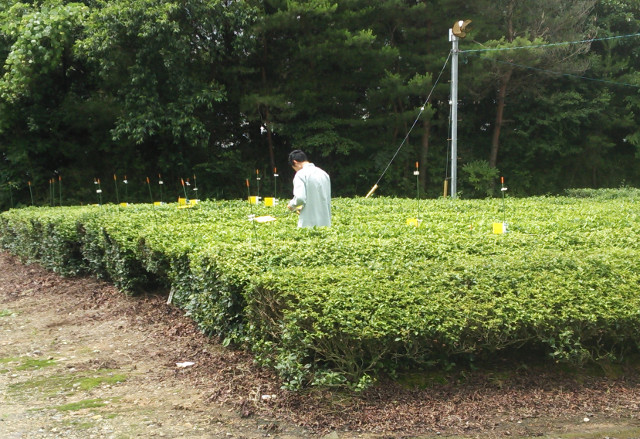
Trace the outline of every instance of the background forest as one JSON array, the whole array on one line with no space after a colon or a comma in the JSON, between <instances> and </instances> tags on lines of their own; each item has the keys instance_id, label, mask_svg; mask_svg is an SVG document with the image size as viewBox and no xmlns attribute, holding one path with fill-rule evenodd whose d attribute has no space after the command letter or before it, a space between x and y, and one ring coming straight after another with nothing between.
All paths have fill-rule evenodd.
<instances>
[{"instance_id":1,"label":"background forest","mask_svg":"<svg viewBox=\"0 0 640 439\"><path fill-rule=\"evenodd\" d=\"M261 178L261 195L274 195L274 169L278 170L277 196L288 197L293 172L285 162L290 149L306 149L312 160L330 173L335 196L364 196L382 174L378 195L416 196L415 161L420 162L420 194L427 197L441 196L450 171L450 54L449 29L457 19L472 19L471 30L460 43L458 131L458 196L467 198L493 196L503 175L513 196L561 193L565 188L640 186L640 0L301 0L89 0L82 2L0 0L0 209L34 204L95 204L98 178L104 202L174 200L185 191L181 183L189 179L199 198L234 198L246 196L245 179Z\"/></svg>"}]
</instances>

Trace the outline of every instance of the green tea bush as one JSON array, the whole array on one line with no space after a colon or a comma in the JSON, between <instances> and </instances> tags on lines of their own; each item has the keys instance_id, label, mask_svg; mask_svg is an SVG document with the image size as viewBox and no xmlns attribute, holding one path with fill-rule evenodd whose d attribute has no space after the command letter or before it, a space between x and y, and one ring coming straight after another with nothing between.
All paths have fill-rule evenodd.
<instances>
[{"instance_id":1,"label":"green tea bush","mask_svg":"<svg viewBox=\"0 0 640 439\"><path fill-rule=\"evenodd\" d=\"M31 207L12 211L12 218L10 222L4 216L0 222L1 238L3 247L20 257L25 262L38 262L48 269L60 274L68 276L81 274L85 272L85 267L80 252L79 243L76 231L76 219L80 211L74 208L56 209L39 209Z\"/></svg>"},{"instance_id":2,"label":"green tea bush","mask_svg":"<svg viewBox=\"0 0 640 439\"><path fill-rule=\"evenodd\" d=\"M565 193L567 197L586 198L615 199L622 198L640 198L640 189L631 187L625 187L617 188L594 189L588 188L566 189Z\"/></svg>"},{"instance_id":3,"label":"green tea bush","mask_svg":"<svg viewBox=\"0 0 640 439\"><path fill-rule=\"evenodd\" d=\"M276 369L289 389L308 385L366 387L382 372L393 374L405 368L537 351L553 360L578 364L603 357L619 359L640 346L640 259L638 198L625 188L619 196L468 200L336 199L333 203L333 224L330 228L296 229L297 217L278 207L251 206L242 201L206 202L185 210L174 205L102 206L16 209L0 214L0 241L3 247L30 262L37 262L66 275L88 272L110 280L127 293L163 286L173 302L193 318L206 333L251 350L258 361ZM274 215L278 220L262 224L250 221L249 216ZM507 234L493 234L492 223L507 222ZM420 219L420 227L407 225L407 218Z\"/></svg>"}]
</instances>

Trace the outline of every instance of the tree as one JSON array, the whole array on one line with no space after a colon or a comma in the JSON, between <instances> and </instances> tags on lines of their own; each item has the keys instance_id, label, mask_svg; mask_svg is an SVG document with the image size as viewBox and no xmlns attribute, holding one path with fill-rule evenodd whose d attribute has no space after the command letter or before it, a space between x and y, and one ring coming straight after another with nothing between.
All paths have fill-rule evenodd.
<instances>
[{"instance_id":1,"label":"tree","mask_svg":"<svg viewBox=\"0 0 640 439\"><path fill-rule=\"evenodd\" d=\"M580 73L586 69L587 65L579 55L587 53L589 44L571 44L540 48L548 43L585 40L595 35L593 27L589 23L590 13L595 3L595 0L574 0L570 1L548 0L529 2L514 0L504 0L496 2L480 2L475 5L478 14L482 14L485 20L489 22L489 17L495 18L491 30L480 30L473 37L477 40L485 36L482 46L487 50L481 56L491 60L490 74L485 76L485 81L479 82L482 86L474 93L479 97L495 100L495 119L491 122L492 133L489 157L490 166L497 167L502 131L506 123L505 110L510 95L514 96L538 86L545 78L539 75L534 75L528 67L542 70L551 69L568 73ZM485 95L485 90L490 90L489 96ZM499 29L497 33L492 29Z\"/></svg>"},{"instance_id":2,"label":"tree","mask_svg":"<svg viewBox=\"0 0 640 439\"><path fill-rule=\"evenodd\" d=\"M94 202L93 178L130 177L132 200L149 201L144 178L162 174L167 196L181 194L180 179L196 175L205 196L232 197L245 196L244 179L259 169L264 177L277 167L289 183L286 156L292 148L301 148L332 175L335 195L364 195L380 177L379 195L413 195L415 161L420 162L420 189L429 196L439 195L441 176L447 172L450 106L447 31L457 19L472 19L471 33L460 44L458 160L474 179L463 189L470 195L491 180L499 168L518 183L509 187L513 194L556 193L567 187L612 185L640 181L639 99L637 93L640 50L637 33L640 0L542 0L531 2L516 0L465 2L458 0L231 0L94 0L85 2L0 0L0 204L28 203L27 181L31 181L37 203L48 199L47 181L62 176L67 202ZM105 195L105 201L116 201L115 196Z\"/></svg>"},{"instance_id":3,"label":"tree","mask_svg":"<svg viewBox=\"0 0 640 439\"><path fill-rule=\"evenodd\" d=\"M594 50L597 55L597 62L593 63L591 71L594 76L609 80L607 87L613 94L608 113L619 117L612 117L612 123L605 126L609 136L615 139L616 146L623 149L629 144L636 148L635 154L636 158L640 158L640 130L638 130L638 117L640 106L640 99L635 91L640 85L640 76L638 72L640 65L640 42L636 34L640 25L640 1L636 0L628 1L601 0L597 6L597 23L599 30L599 35L606 39L594 43ZM628 168L628 164L634 161L620 160L617 172ZM628 38L615 38L621 34L627 34Z\"/></svg>"},{"instance_id":4,"label":"tree","mask_svg":"<svg viewBox=\"0 0 640 439\"><path fill-rule=\"evenodd\" d=\"M434 30L433 20L439 22L430 3L389 0L374 4L361 0L328 1L318 0L301 2L264 1L264 18L257 22L253 32L260 46L248 62L254 73L249 77L243 107L250 121L260 126L270 157L283 156L293 147L304 149L322 160L330 172L333 166L341 171L332 175L339 194L352 195L365 193L392 157L401 140L405 137L432 87L433 70L439 71L446 57L446 48L439 54L430 43L431 32L437 32L441 41L446 45L446 24ZM430 136L429 130L435 110L428 104L417 127L413 132L398 164L389 171L387 193L405 193L413 178L404 164L418 160L426 162Z\"/></svg>"},{"instance_id":5,"label":"tree","mask_svg":"<svg viewBox=\"0 0 640 439\"><path fill-rule=\"evenodd\" d=\"M2 178L10 180L24 191L27 187L27 180L42 185L70 161L74 159L79 147L72 128L67 122L70 117L65 111L75 91L73 79L82 69L82 63L73 54L73 46L82 28L82 23L87 13L87 7L80 3L65 3L60 1L51 0L36 4L4 1L0 6L2 53L3 66L0 81L0 145L3 163Z\"/></svg>"},{"instance_id":6,"label":"tree","mask_svg":"<svg viewBox=\"0 0 640 439\"><path fill-rule=\"evenodd\" d=\"M99 73L101 82L99 93L106 93L119 105L119 113L112 132L114 139L137 153L132 162L146 162L147 173L166 172L175 183L182 176L189 176L197 166L222 184L238 169L228 164L215 164L216 159L233 159L232 149L237 146L237 110L224 108L229 89L235 85L224 83L230 80L233 67L245 49L244 27L253 19L253 10L244 2L216 0L199 1L117 0L98 2L87 24L87 36L81 43L81 49Z\"/></svg>"}]
</instances>

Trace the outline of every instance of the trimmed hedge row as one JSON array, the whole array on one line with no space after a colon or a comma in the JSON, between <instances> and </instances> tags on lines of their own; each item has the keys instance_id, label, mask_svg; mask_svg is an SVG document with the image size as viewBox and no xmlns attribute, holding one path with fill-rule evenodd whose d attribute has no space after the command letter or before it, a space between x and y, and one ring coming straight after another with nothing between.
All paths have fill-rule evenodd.
<instances>
[{"instance_id":1,"label":"trimmed hedge row","mask_svg":"<svg viewBox=\"0 0 640 439\"><path fill-rule=\"evenodd\" d=\"M176 209L176 205L94 206L60 208L28 208L3 212L0 218L0 241L3 247L28 262L37 262L62 275L92 274L111 281L128 294L150 287L167 287L173 302L197 321L203 331L252 350L259 361L277 369L289 389L309 385L347 385L363 388L382 371L393 372L402 368L450 361L459 357L476 358L521 349L541 351L557 360L578 363L605 356L616 358L640 346L640 226L638 192L620 190L617 196L578 198L565 197L495 200L334 199L334 226L322 229L296 229L296 216L284 214L281 207L249 206L245 201L204 202L191 209ZM278 221L262 224L248 221L248 215L276 215ZM509 233L494 236L491 225L508 219ZM406 225L406 218L418 216L422 221L420 228Z\"/></svg>"}]
</instances>

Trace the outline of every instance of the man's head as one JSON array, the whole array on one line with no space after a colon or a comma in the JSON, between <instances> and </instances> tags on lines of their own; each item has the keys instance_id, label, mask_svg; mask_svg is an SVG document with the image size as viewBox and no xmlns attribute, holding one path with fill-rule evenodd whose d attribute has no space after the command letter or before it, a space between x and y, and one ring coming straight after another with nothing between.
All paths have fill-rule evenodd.
<instances>
[{"instance_id":1,"label":"man's head","mask_svg":"<svg viewBox=\"0 0 640 439\"><path fill-rule=\"evenodd\" d=\"M303 151L299 150L294 150L289 154L288 161L289 165L295 169L293 170L298 170L303 166L301 165L309 160L306 155Z\"/></svg>"}]
</instances>

